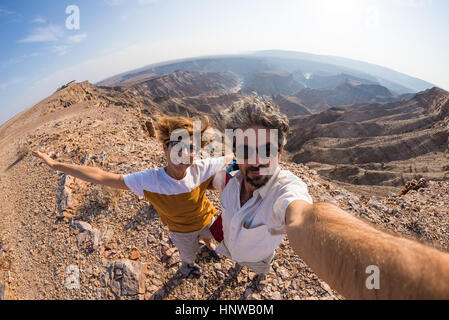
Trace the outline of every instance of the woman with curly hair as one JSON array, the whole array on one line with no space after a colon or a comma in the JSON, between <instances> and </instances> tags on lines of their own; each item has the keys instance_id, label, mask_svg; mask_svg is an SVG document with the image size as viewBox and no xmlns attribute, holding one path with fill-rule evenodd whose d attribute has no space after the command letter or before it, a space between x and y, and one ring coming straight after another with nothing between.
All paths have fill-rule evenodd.
<instances>
[{"instance_id":1,"label":"woman with curly hair","mask_svg":"<svg viewBox=\"0 0 449 320\"><path fill-rule=\"evenodd\" d=\"M164 225L168 226L170 237L177 248L183 263L180 270L185 277L191 274L198 276L202 274L199 266L195 264L196 256L199 246L199 239L203 239L209 249L216 256L212 233L209 230L217 210L207 198L205 194L207 189L213 189L211 184L215 174L223 168L231 157L223 157L194 160L194 149L193 139L194 123L189 119L182 117L175 118L162 118L158 120L156 127L157 138L162 144L167 162L167 166L124 175L109 173L98 168L61 163L38 151L34 151L33 155L39 157L51 168L89 182L119 189L130 190L138 196L143 196L150 201L158 213ZM189 133L190 143L186 144L186 140L173 139L177 130ZM201 126L201 135L210 127L208 118L206 124ZM189 160L187 161L179 161L180 157ZM202 148L209 142L202 142Z\"/></svg>"}]
</instances>

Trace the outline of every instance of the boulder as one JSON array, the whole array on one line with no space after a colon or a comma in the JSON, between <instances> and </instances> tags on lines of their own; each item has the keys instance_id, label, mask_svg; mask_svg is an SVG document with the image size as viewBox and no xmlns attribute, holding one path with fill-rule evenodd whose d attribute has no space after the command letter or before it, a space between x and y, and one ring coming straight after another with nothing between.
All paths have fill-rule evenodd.
<instances>
[{"instance_id":1,"label":"boulder","mask_svg":"<svg viewBox=\"0 0 449 320\"><path fill-rule=\"evenodd\" d=\"M103 232L101 238L101 242L105 247L109 244L113 237L114 233L113 229L109 228Z\"/></svg>"},{"instance_id":2,"label":"boulder","mask_svg":"<svg viewBox=\"0 0 449 320\"><path fill-rule=\"evenodd\" d=\"M67 211L73 210L75 203L74 197L72 192L72 188L74 185L75 178L69 175L63 174L60 179L59 183L59 187L57 196L59 217L64 217Z\"/></svg>"},{"instance_id":3,"label":"boulder","mask_svg":"<svg viewBox=\"0 0 449 320\"><path fill-rule=\"evenodd\" d=\"M283 267L279 267L277 270L277 272L282 279L282 280L286 280L290 278L290 277L289 273L287 269Z\"/></svg>"},{"instance_id":4,"label":"boulder","mask_svg":"<svg viewBox=\"0 0 449 320\"><path fill-rule=\"evenodd\" d=\"M419 181L415 180L414 180L407 182L401 190L399 194L401 196L408 194L410 191L415 190L417 190L416 191L427 187L427 181L423 178L422 177Z\"/></svg>"},{"instance_id":5,"label":"boulder","mask_svg":"<svg viewBox=\"0 0 449 320\"><path fill-rule=\"evenodd\" d=\"M100 240L101 232L97 229L93 228L89 223L82 221L74 221L71 226L80 232L76 235L78 246L82 247L85 246L91 251L96 250L98 247Z\"/></svg>"},{"instance_id":6,"label":"boulder","mask_svg":"<svg viewBox=\"0 0 449 320\"><path fill-rule=\"evenodd\" d=\"M108 267L108 272L106 275L106 283L117 297L128 296L135 296L145 293L145 273L146 265L138 262L127 260L123 260L121 261L115 261L110 263Z\"/></svg>"},{"instance_id":7,"label":"boulder","mask_svg":"<svg viewBox=\"0 0 449 320\"><path fill-rule=\"evenodd\" d=\"M76 220L72 222L72 227L77 230L81 233L87 231L89 231L93 229L91 225L89 223L82 221L78 221Z\"/></svg>"}]
</instances>

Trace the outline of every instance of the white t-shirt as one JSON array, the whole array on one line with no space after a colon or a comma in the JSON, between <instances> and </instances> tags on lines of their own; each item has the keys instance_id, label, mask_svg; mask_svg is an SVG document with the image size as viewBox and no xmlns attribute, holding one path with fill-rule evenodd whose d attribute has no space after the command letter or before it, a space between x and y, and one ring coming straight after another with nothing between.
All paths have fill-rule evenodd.
<instances>
[{"instance_id":1,"label":"white t-shirt","mask_svg":"<svg viewBox=\"0 0 449 320\"><path fill-rule=\"evenodd\" d=\"M163 168L147 170L124 176L125 185L138 196L143 196L150 201L158 213L163 223L173 232L187 233L202 230L210 222L217 210L207 198L205 195L206 191L212 180L215 173L222 169L226 161L224 157L218 158L210 158L196 161L186 170L186 174L184 178L180 180L176 180L169 176Z\"/></svg>"},{"instance_id":2,"label":"white t-shirt","mask_svg":"<svg viewBox=\"0 0 449 320\"><path fill-rule=\"evenodd\" d=\"M131 174L124 175L124 180L129 189L134 192L137 196L144 196L144 190L154 193L169 195L176 195L190 192L196 188L202 183L207 180L221 170L225 164L225 157L220 157L216 158L209 158L195 161L186 171L186 176L181 180L177 180L169 176L163 168L151 169Z\"/></svg>"}]
</instances>

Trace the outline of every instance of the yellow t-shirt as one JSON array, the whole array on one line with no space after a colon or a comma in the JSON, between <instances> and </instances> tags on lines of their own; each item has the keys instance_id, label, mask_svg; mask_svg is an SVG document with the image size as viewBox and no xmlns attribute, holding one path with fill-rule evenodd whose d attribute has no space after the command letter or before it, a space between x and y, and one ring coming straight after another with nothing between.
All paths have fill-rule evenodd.
<instances>
[{"instance_id":1,"label":"yellow t-shirt","mask_svg":"<svg viewBox=\"0 0 449 320\"><path fill-rule=\"evenodd\" d=\"M217 210L207 198L205 194L207 188L212 181L214 175L224 167L225 163L225 157L212 158L195 161L187 170L184 179L178 180L172 178L166 173L164 168L152 169L124 176L124 180L129 189L139 196L143 196L151 202L158 213L163 223L173 232L178 232L185 233L197 231L202 229L208 225Z\"/></svg>"}]
</instances>

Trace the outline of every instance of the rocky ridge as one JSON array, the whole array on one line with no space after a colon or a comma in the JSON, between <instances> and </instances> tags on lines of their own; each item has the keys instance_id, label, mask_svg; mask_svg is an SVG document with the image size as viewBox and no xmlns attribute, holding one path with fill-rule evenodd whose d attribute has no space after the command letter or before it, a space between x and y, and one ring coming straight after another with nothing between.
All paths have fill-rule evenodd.
<instances>
[{"instance_id":1,"label":"rocky ridge","mask_svg":"<svg viewBox=\"0 0 449 320\"><path fill-rule=\"evenodd\" d=\"M179 256L151 203L128 192L115 190L87 183L52 170L30 155L30 150L41 149L60 161L97 167L106 171L123 174L164 166L165 162L160 144L148 132L152 122L164 114L177 114L180 110L172 106L187 106L179 114L188 115L210 114L207 106L216 113L216 123L220 122L219 111L239 98L239 93L215 93L187 96L179 98L155 96L144 99L123 88L102 88L84 82L70 84L45 100L15 117L0 128L0 200L2 204L0 214L0 299L339 299L343 298L315 275L291 249L286 238L277 250L272 272L265 287L258 287L251 280L254 274L245 268L237 274L230 259L214 260L203 246L199 255L199 263L204 271L204 277L183 279L178 272ZM317 172L304 165L289 162L287 157L282 163L282 168L290 170L307 184L314 201L325 201L334 203L375 226L389 232L418 240L445 251L449 251L449 182L443 181L411 182L401 196L393 192L385 197L362 195L356 190L352 193L340 185L323 180ZM443 101L429 104L439 117L447 112L447 104ZM215 207L220 208L219 193L207 192Z\"/></svg>"}]
</instances>

